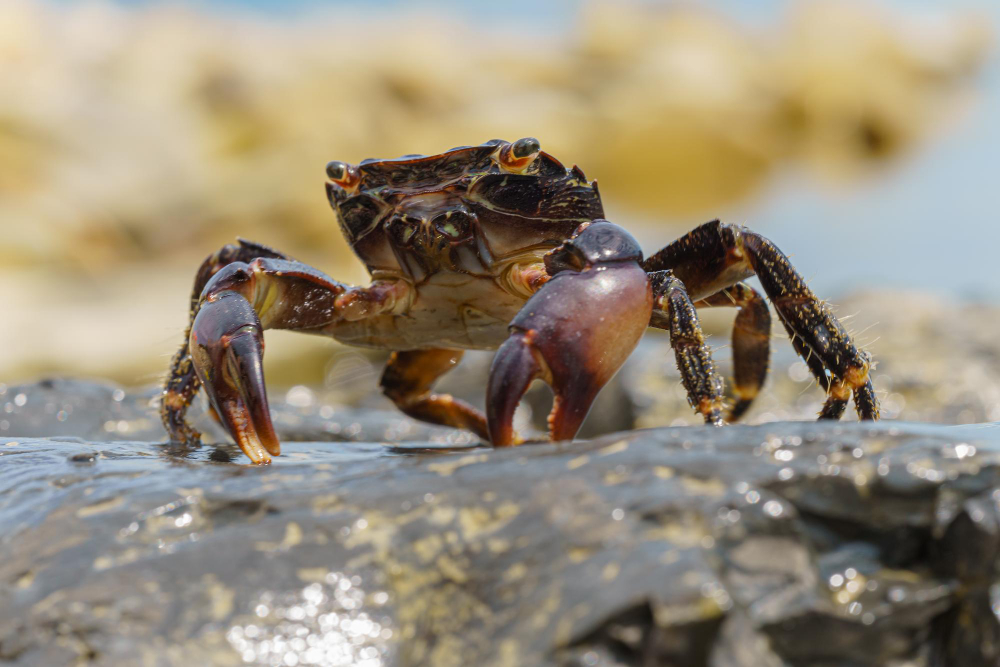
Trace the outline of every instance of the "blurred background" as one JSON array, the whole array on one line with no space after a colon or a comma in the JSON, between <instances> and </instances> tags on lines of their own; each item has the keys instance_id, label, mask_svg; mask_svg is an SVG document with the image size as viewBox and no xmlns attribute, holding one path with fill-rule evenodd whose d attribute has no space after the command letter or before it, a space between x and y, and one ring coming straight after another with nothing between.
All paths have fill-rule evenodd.
<instances>
[{"instance_id":1,"label":"blurred background","mask_svg":"<svg viewBox=\"0 0 1000 667\"><path fill-rule=\"evenodd\" d=\"M704 220L717 217L751 226L783 247L821 295L834 298L861 290L907 290L907 303L1000 302L995 284L1000 134L1000 84L994 40L1000 9L996 2L782 2L775 0L728 0L713 3L605 2L408 3L247 0L178 3L3 0L0 4L0 277L4 306L0 319L0 383L20 382L47 374L103 376L130 385L158 382L181 340L193 274L203 258L238 235L274 246L345 281L365 281L365 272L341 239L323 192L325 162L436 152L493 138L539 137L544 149L600 181L608 217L631 228L649 253ZM274 331L268 334L267 372L271 383L340 386L366 371L364 352L345 352L328 341Z\"/></svg>"}]
</instances>

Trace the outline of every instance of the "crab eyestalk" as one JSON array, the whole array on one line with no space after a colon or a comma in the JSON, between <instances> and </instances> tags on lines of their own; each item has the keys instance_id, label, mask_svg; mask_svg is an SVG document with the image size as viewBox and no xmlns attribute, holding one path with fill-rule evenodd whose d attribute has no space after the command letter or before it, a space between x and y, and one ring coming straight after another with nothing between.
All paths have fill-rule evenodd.
<instances>
[{"instance_id":1,"label":"crab eyestalk","mask_svg":"<svg viewBox=\"0 0 1000 667\"><path fill-rule=\"evenodd\" d=\"M541 378L554 390L555 402L548 421L552 440L568 440L575 436L599 391L613 376L631 353L648 325L652 309L652 292L647 275L639 265L641 253L635 239L623 229L605 220L581 226L574 236L546 257L546 264L555 275L528 301L511 323L511 336L500 348L493 362L487 392L487 415L490 438L495 447L517 444L513 428L514 411L532 381Z\"/></svg>"},{"instance_id":2,"label":"crab eyestalk","mask_svg":"<svg viewBox=\"0 0 1000 667\"><path fill-rule=\"evenodd\" d=\"M540 144L538 140L532 137L525 137L513 143L503 144L498 153L497 159L499 163L506 170L513 173L523 173L532 162L536 159L540 152Z\"/></svg>"},{"instance_id":3,"label":"crab eyestalk","mask_svg":"<svg viewBox=\"0 0 1000 667\"><path fill-rule=\"evenodd\" d=\"M352 193L356 191L360 183L360 174L357 167L341 161L331 161L326 166L325 170L329 180L342 188L348 193Z\"/></svg>"}]
</instances>

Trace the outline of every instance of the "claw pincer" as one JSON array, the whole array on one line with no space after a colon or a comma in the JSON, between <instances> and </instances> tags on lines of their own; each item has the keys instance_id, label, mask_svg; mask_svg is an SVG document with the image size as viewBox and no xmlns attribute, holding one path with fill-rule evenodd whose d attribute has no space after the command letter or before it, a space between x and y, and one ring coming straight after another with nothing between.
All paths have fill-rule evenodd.
<instances>
[{"instance_id":1,"label":"claw pincer","mask_svg":"<svg viewBox=\"0 0 1000 667\"><path fill-rule=\"evenodd\" d=\"M532 380L543 379L552 389L556 398L548 421L552 440L573 439L586 416L596 395L632 352L649 323L652 307L652 292L647 274L640 266L642 255L638 243L627 231L603 219L580 226L572 237L546 256L545 264L552 277L529 299L510 325L511 336L499 349L492 366L487 392L487 414L490 437L495 447L518 444L513 429L513 413Z\"/></svg>"},{"instance_id":2,"label":"claw pincer","mask_svg":"<svg viewBox=\"0 0 1000 667\"><path fill-rule=\"evenodd\" d=\"M271 455L280 455L280 444L272 424L266 396L262 364L263 350L263 328L255 311L245 296L236 290L250 278L240 265L232 264L221 272L206 286L204 298L192 325L189 344L193 365L217 414L241 448L254 463L268 463Z\"/></svg>"}]
</instances>

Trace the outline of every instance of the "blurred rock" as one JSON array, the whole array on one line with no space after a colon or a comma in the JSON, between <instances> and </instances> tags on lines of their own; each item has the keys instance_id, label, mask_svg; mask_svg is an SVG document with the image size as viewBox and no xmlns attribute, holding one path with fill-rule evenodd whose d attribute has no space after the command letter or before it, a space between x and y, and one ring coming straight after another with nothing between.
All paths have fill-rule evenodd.
<instances>
[{"instance_id":1,"label":"blurred rock","mask_svg":"<svg viewBox=\"0 0 1000 667\"><path fill-rule=\"evenodd\" d=\"M872 375L882 404L883 417L898 420L955 424L1000 421L1000 342L994 334L1000 327L1000 307L977 304L958 304L924 293L870 291L837 300L835 311L862 346L872 352L877 366ZM616 379L630 399L635 427L695 424L699 421L688 407L671 352L664 337L647 336ZM803 362L798 359L773 313L772 369L763 390L746 418L751 423L816 417L825 395L816 385ZM706 322L715 358L724 376L732 374L728 342L734 310L699 311ZM851 407L844 419L855 419Z\"/></svg>"},{"instance_id":2,"label":"blurred rock","mask_svg":"<svg viewBox=\"0 0 1000 667\"><path fill-rule=\"evenodd\" d=\"M289 443L270 467L251 467L208 448L192 451L152 443L20 438L0 442L0 645L0 659L10 664L255 664L606 665L639 664L736 666L997 664L998 622L989 605L998 583L995 560L1000 490L1000 431L997 426L963 427L798 423L746 427L658 429L568 444L432 455L411 445Z\"/></svg>"},{"instance_id":3,"label":"blurred rock","mask_svg":"<svg viewBox=\"0 0 1000 667\"><path fill-rule=\"evenodd\" d=\"M495 137L539 136L545 149L601 180L602 190L619 223L636 219L699 221L756 192L777 168L800 159L825 174L853 178L922 144L966 103L991 42L986 24L971 15L886 15L866 6L833 2L797 7L781 25L755 32L698 9L615 3L591 4L558 35L536 27L490 28L422 10L341 11L276 21L248 14L209 12L175 4L54 3L8 0L0 5L0 278L7 285L0 376L14 381L44 373L92 374L140 385L162 370L154 357L173 353L168 340L181 331L189 283L202 258L239 235L272 245L348 281L365 279L337 230L321 189L327 160L430 153ZM317 368L315 351L302 367Z\"/></svg>"}]
</instances>

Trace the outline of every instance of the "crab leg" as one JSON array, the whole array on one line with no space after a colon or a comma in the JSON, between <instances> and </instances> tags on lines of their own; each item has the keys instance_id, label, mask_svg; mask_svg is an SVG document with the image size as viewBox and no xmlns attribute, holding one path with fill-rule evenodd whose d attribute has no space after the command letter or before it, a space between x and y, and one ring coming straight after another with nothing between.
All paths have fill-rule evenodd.
<instances>
[{"instance_id":1,"label":"crab leg","mask_svg":"<svg viewBox=\"0 0 1000 667\"><path fill-rule=\"evenodd\" d=\"M470 430L484 440L489 438L485 415L466 403L447 394L436 394L431 392L432 385L438 378L456 365L463 356L463 350L427 349L395 352L391 355L380 382L383 391L403 413L422 421Z\"/></svg>"},{"instance_id":2,"label":"crab leg","mask_svg":"<svg viewBox=\"0 0 1000 667\"><path fill-rule=\"evenodd\" d=\"M340 320L356 320L391 310L408 292L407 284L392 281L378 282L367 288L347 286L304 264L284 258L259 257L249 262L234 261L215 271L205 284L195 309L186 347L176 357L167 381L161 414L171 437L186 442L196 442L200 434L184 422L183 415L199 384L204 384L214 410L235 441L255 463L265 463L279 453L279 443L271 423L262 368L263 330L270 329L318 330ZM203 266L198 279L211 271L212 256Z\"/></svg>"},{"instance_id":3,"label":"crab leg","mask_svg":"<svg viewBox=\"0 0 1000 667\"><path fill-rule=\"evenodd\" d=\"M695 300L703 299L756 273L796 348L827 392L827 399L819 415L820 419L836 419L841 416L852 393L860 419L873 420L879 417L878 402L869 376L871 356L859 349L825 303L818 299L781 251L771 241L744 227L725 224L717 220L700 226L647 259L642 266L649 272L670 269L684 281Z\"/></svg>"},{"instance_id":4,"label":"crab leg","mask_svg":"<svg viewBox=\"0 0 1000 667\"><path fill-rule=\"evenodd\" d=\"M716 372L710 350L703 337L695 308L688 295L682 282L667 271L659 271L650 274L654 300L653 319L654 325L670 332L670 343L675 353L677 365L691 406L703 416L707 424L719 425L723 423L721 415L723 384Z\"/></svg>"},{"instance_id":5,"label":"crab leg","mask_svg":"<svg viewBox=\"0 0 1000 667\"><path fill-rule=\"evenodd\" d=\"M494 447L518 445L513 429L514 411L532 381L541 378L553 389L555 400L549 419L550 436L554 441L574 438L600 389L617 371L634 348L648 324L652 307L652 293L648 277L639 265L641 252L636 242L625 230L607 221L600 220L581 226L572 237L547 255L545 261L550 278L526 303L510 324L510 336L499 349L491 369L486 398L489 435Z\"/></svg>"},{"instance_id":6,"label":"crab leg","mask_svg":"<svg viewBox=\"0 0 1000 667\"><path fill-rule=\"evenodd\" d=\"M756 290L742 282L696 302L695 307L736 307L738 312L734 322L732 336L734 381L733 386L734 402L725 415L725 421L731 423L741 418L758 394L766 378L768 370L771 317L766 301ZM820 362L820 371L824 370ZM814 356L813 361L819 362Z\"/></svg>"}]
</instances>

